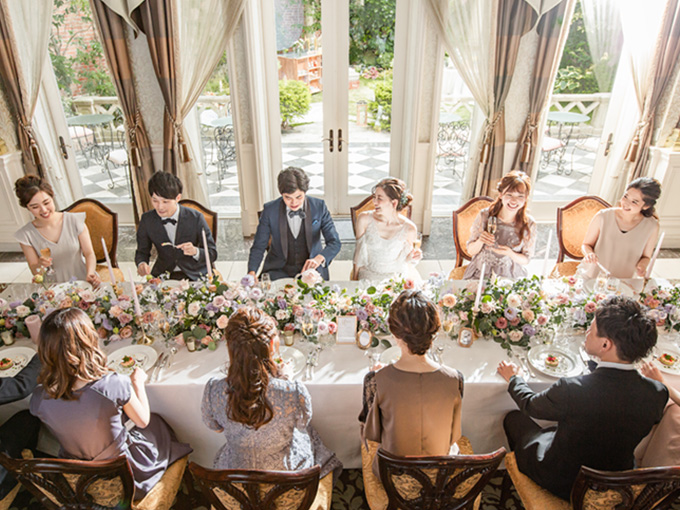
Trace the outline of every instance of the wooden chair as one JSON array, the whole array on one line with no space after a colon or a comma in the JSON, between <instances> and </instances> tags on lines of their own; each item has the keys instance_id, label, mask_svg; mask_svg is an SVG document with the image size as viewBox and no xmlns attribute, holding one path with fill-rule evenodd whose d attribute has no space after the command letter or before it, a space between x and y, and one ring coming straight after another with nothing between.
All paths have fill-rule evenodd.
<instances>
[{"instance_id":1,"label":"wooden chair","mask_svg":"<svg viewBox=\"0 0 680 510\"><path fill-rule=\"evenodd\" d=\"M125 456L105 461L85 461L65 459L41 459L19 460L0 452L0 464L6 469L28 490L32 493L43 507L52 510L63 509L72 510L90 508L101 510L111 509L120 510L169 510L178 491L187 462L187 457L183 457L170 465L160 480L143 499L133 502L134 482L132 472Z\"/></svg>"},{"instance_id":2,"label":"wooden chair","mask_svg":"<svg viewBox=\"0 0 680 510\"><path fill-rule=\"evenodd\" d=\"M330 502L332 495L332 474L327 475L320 483L320 467L318 466L295 472L290 472L255 470L218 470L206 469L192 462L189 465L189 470L213 508L217 510L285 510L330 509Z\"/></svg>"},{"instance_id":3,"label":"wooden chair","mask_svg":"<svg viewBox=\"0 0 680 510\"><path fill-rule=\"evenodd\" d=\"M198 202L190 199L183 199L178 202L182 206L190 208L202 213L211 231L214 240L217 242L218 222L218 216L217 212L211 210L204 206Z\"/></svg>"},{"instance_id":4,"label":"wooden chair","mask_svg":"<svg viewBox=\"0 0 680 510\"><path fill-rule=\"evenodd\" d=\"M599 471L582 466L571 492L571 503L559 498L541 487L519 471L514 453L509 453L505 459L506 469L519 495L526 510L552 509L557 510L637 510L668 509L680 496L680 467L666 467L638 469L616 472Z\"/></svg>"},{"instance_id":5,"label":"wooden chair","mask_svg":"<svg viewBox=\"0 0 680 510\"><path fill-rule=\"evenodd\" d=\"M118 232L118 215L99 201L92 199L85 198L78 200L63 211L74 213L83 212L87 215L85 222L89 232L97 263L96 270L103 282L110 282L110 277L106 263L106 258L101 239L103 238L106 243L114 273L117 281L125 280L123 273L118 267L117 258Z\"/></svg>"},{"instance_id":6,"label":"wooden chair","mask_svg":"<svg viewBox=\"0 0 680 510\"><path fill-rule=\"evenodd\" d=\"M565 206L557 208L557 235L559 246L559 252L556 265L551 272L551 277L569 276L575 274L579 261L583 259L581 248L588 228L592 219L598 211L611 207L606 201L596 196L584 196L576 199ZM565 256L575 260L565 262Z\"/></svg>"},{"instance_id":7,"label":"wooden chair","mask_svg":"<svg viewBox=\"0 0 680 510\"><path fill-rule=\"evenodd\" d=\"M452 213L453 221L453 235L456 252L456 265L449 275L449 279L462 279L464 271L463 260L471 260L472 256L467 252L467 242L470 236L470 231L475 219L481 210L488 207L493 201L489 196L482 196L473 198Z\"/></svg>"},{"instance_id":8,"label":"wooden chair","mask_svg":"<svg viewBox=\"0 0 680 510\"><path fill-rule=\"evenodd\" d=\"M357 205L353 207L350 207L351 223L352 221L353 232L356 238L356 221L359 214L366 211L371 211L375 209L373 202L373 197L369 196L363 200ZM410 204L401 210L400 213L410 219L412 215L412 208Z\"/></svg>"}]
</instances>

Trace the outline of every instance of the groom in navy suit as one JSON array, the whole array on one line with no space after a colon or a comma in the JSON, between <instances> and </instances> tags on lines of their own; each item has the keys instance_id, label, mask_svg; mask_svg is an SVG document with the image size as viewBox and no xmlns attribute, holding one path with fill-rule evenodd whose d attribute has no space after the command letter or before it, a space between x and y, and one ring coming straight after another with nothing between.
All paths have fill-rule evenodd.
<instances>
[{"instance_id":1,"label":"groom in navy suit","mask_svg":"<svg viewBox=\"0 0 680 510\"><path fill-rule=\"evenodd\" d=\"M309 187L309 178L301 168L289 167L278 174L278 186L281 197L265 204L260 219L248 260L248 273L254 276L261 263L265 250L268 250L262 271L269 274L272 280L295 276L309 269L316 269L325 280L329 279L328 265L340 251L341 243L330 214L323 200L305 195ZM321 243L322 234L325 242L325 248Z\"/></svg>"}]
</instances>

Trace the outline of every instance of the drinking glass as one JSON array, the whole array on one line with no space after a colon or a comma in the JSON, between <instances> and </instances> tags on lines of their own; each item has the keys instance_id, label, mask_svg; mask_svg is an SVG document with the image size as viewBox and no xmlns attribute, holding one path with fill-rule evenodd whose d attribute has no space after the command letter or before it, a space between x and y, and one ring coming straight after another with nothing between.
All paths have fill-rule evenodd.
<instances>
[{"instance_id":1,"label":"drinking glass","mask_svg":"<svg viewBox=\"0 0 680 510\"><path fill-rule=\"evenodd\" d=\"M495 235L495 234L497 230L497 218L494 216L492 216L488 218L487 225L487 232L493 235Z\"/></svg>"},{"instance_id":2,"label":"drinking glass","mask_svg":"<svg viewBox=\"0 0 680 510\"><path fill-rule=\"evenodd\" d=\"M420 249L422 245L422 233L417 233L416 238L414 241L413 246L414 249Z\"/></svg>"},{"instance_id":3,"label":"drinking glass","mask_svg":"<svg viewBox=\"0 0 680 510\"><path fill-rule=\"evenodd\" d=\"M272 284L270 275L267 273L263 273L260 277L260 286L262 290L263 290L265 294L268 294L271 289Z\"/></svg>"}]
</instances>

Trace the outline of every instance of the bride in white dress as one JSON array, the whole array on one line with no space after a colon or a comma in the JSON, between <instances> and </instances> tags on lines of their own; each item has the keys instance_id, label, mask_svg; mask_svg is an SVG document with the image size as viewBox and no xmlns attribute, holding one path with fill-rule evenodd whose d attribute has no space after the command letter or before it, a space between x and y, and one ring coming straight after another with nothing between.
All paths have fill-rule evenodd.
<instances>
[{"instance_id":1,"label":"bride in white dress","mask_svg":"<svg viewBox=\"0 0 680 510\"><path fill-rule=\"evenodd\" d=\"M421 279L414 265L422 258L422 251L414 246L418 234L416 224L398 212L410 204L412 197L406 190L405 183L399 179L389 178L379 182L373 190L373 198L374 210L361 213L357 218L356 231L357 239L354 257L353 277L357 280L366 280L379 281L399 275L411 278Z\"/></svg>"}]
</instances>

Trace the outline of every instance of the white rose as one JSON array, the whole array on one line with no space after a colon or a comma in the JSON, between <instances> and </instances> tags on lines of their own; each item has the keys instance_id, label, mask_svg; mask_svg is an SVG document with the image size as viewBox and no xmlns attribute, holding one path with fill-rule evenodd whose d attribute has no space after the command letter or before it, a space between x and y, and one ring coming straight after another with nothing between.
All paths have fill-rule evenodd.
<instances>
[{"instance_id":1,"label":"white rose","mask_svg":"<svg viewBox=\"0 0 680 510\"><path fill-rule=\"evenodd\" d=\"M23 305L18 305L20 306L17 306L16 310L18 317L23 317L27 316L30 312L30 310L27 306Z\"/></svg>"},{"instance_id":2,"label":"white rose","mask_svg":"<svg viewBox=\"0 0 680 510\"><path fill-rule=\"evenodd\" d=\"M510 339L512 342L516 342L520 340L523 336L523 332L518 330L512 330L514 331L510 331L508 335Z\"/></svg>"},{"instance_id":3,"label":"white rose","mask_svg":"<svg viewBox=\"0 0 680 510\"><path fill-rule=\"evenodd\" d=\"M323 280L320 274L314 269L308 269L307 271L303 272L301 276L301 280L306 284L310 286L313 286L319 283Z\"/></svg>"},{"instance_id":4,"label":"white rose","mask_svg":"<svg viewBox=\"0 0 680 510\"><path fill-rule=\"evenodd\" d=\"M507 296L507 303L509 307L515 308L519 308L522 302L522 300L520 296L514 293L511 294Z\"/></svg>"},{"instance_id":5,"label":"white rose","mask_svg":"<svg viewBox=\"0 0 680 510\"><path fill-rule=\"evenodd\" d=\"M201 303L195 301L191 303L190 304L187 310L189 315L195 316L198 315L201 309Z\"/></svg>"},{"instance_id":6,"label":"white rose","mask_svg":"<svg viewBox=\"0 0 680 510\"><path fill-rule=\"evenodd\" d=\"M285 319L288 318L288 314L287 310L277 310L275 313L275 318L280 321Z\"/></svg>"}]
</instances>

